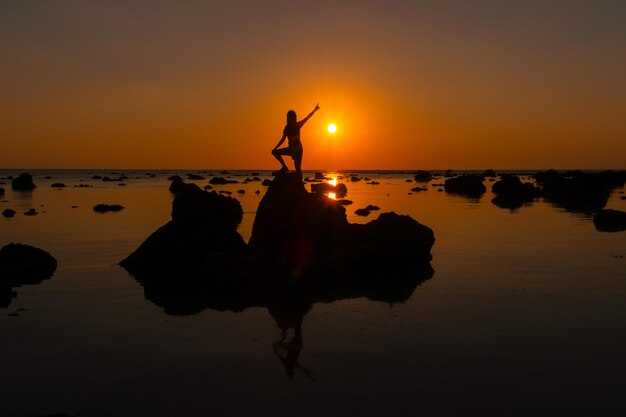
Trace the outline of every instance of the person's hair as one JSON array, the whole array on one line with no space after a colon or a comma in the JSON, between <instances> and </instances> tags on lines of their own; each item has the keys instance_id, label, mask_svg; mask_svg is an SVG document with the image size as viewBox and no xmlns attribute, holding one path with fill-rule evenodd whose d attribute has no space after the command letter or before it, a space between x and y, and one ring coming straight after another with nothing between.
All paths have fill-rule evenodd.
<instances>
[{"instance_id":1,"label":"person's hair","mask_svg":"<svg viewBox=\"0 0 626 417\"><path fill-rule=\"evenodd\" d=\"M289 110L286 117L287 119L287 123L289 124L296 123L297 121L297 116L295 111L293 110Z\"/></svg>"}]
</instances>

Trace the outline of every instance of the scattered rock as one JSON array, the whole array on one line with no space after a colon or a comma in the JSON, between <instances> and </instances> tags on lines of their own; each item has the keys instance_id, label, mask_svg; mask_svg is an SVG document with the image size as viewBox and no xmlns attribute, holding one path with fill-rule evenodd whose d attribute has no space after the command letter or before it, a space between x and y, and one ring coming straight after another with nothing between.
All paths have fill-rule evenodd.
<instances>
[{"instance_id":1,"label":"scattered rock","mask_svg":"<svg viewBox=\"0 0 626 417\"><path fill-rule=\"evenodd\" d=\"M335 193L337 198L343 198L347 193L347 189L346 185L341 183L334 186L334 185L327 183L312 183L311 186L311 191L314 193L326 194L329 193Z\"/></svg>"},{"instance_id":2,"label":"scattered rock","mask_svg":"<svg viewBox=\"0 0 626 417\"><path fill-rule=\"evenodd\" d=\"M12 189L17 190L28 191L36 188L31 175L27 173L22 173L16 178L12 180Z\"/></svg>"},{"instance_id":3,"label":"scattered rock","mask_svg":"<svg viewBox=\"0 0 626 417\"><path fill-rule=\"evenodd\" d=\"M27 211L23 213L24 215L29 216L33 216L38 215L38 212L33 208L32 208Z\"/></svg>"},{"instance_id":4,"label":"scattered rock","mask_svg":"<svg viewBox=\"0 0 626 417\"><path fill-rule=\"evenodd\" d=\"M411 191L416 192L426 191L429 189L426 187L414 187L416 188L412 188Z\"/></svg>"},{"instance_id":5,"label":"scattered rock","mask_svg":"<svg viewBox=\"0 0 626 417\"><path fill-rule=\"evenodd\" d=\"M74 209L78 208L80 207L76 205L72 205L71 208Z\"/></svg>"},{"instance_id":6,"label":"scattered rock","mask_svg":"<svg viewBox=\"0 0 626 417\"><path fill-rule=\"evenodd\" d=\"M43 178L45 179L52 179L52 177L48 175Z\"/></svg>"},{"instance_id":7,"label":"scattered rock","mask_svg":"<svg viewBox=\"0 0 626 417\"><path fill-rule=\"evenodd\" d=\"M353 204L353 201L346 199L339 199L341 200L337 200L337 203L343 206L345 206Z\"/></svg>"},{"instance_id":8,"label":"scattered rock","mask_svg":"<svg viewBox=\"0 0 626 417\"><path fill-rule=\"evenodd\" d=\"M268 186L270 185L272 181L268 179L264 179L266 180L263 180L261 185L264 186Z\"/></svg>"},{"instance_id":9,"label":"scattered rock","mask_svg":"<svg viewBox=\"0 0 626 417\"><path fill-rule=\"evenodd\" d=\"M464 175L453 178L450 178L445 181L444 186L445 191L448 193L456 194L472 198L479 197L486 192L486 188L483 183L483 177L476 175Z\"/></svg>"},{"instance_id":10,"label":"scattered rock","mask_svg":"<svg viewBox=\"0 0 626 417\"><path fill-rule=\"evenodd\" d=\"M167 178L170 181L183 181L183 178L178 175L173 175Z\"/></svg>"},{"instance_id":11,"label":"scattered rock","mask_svg":"<svg viewBox=\"0 0 626 417\"><path fill-rule=\"evenodd\" d=\"M241 189L236 192L239 194L245 194L245 190Z\"/></svg>"},{"instance_id":12,"label":"scattered rock","mask_svg":"<svg viewBox=\"0 0 626 417\"><path fill-rule=\"evenodd\" d=\"M3 209L2 215L6 218L11 218L15 216L16 212L15 210L9 209L5 209L4 211Z\"/></svg>"},{"instance_id":13,"label":"scattered rock","mask_svg":"<svg viewBox=\"0 0 626 417\"><path fill-rule=\"evenodd\" d=\"M206 184L208 185L206 185L202 188L205 190L209 190L213 189L213 186Z\"/></svg>"},{"instance_id":14,"label":"scattered rock","mask_svg":"<svg viewBox=\"0 0 626 417\"><path fill-rule=\"evenodd\" d=\"M314 175L315 179L320 180L324 180L326 179L325 175L321 172L316 172Z\"/></svg>"},{"instance_id":15,"label":"scattered rock","mask_svg":"<svg viewBox=\"0 0 626 417\"><path fill-rule=\"evenodd\" d=\"M102 176L98 175L94 175L90 178L93 180L102 180Z\"/></svg>"},{"instance_id":16,"label":"scattered rock","mask_svg":"<svg viewBox=\"0 0 626 417\"><path fill-rule=\"evenodd\" d=\"M626 230L626 212L612 209L601 209L594 215L593 221L595 226L598 231L607 232L617 232Z\"/></svg>"},{"instance_id":17,"label":"scattered rock","mask_svg":"<svg viewBox=\"0 0 626 417\"><path fill-rule=\"evenodd\" d=\"M93 186L92 185L84 184L80 184L78 185L74 185L75 188L93 188Z\"/></svg>"},{"instance_id":18,"label":"scattered rock","mask_svg":"<svg viewBox=\"0 0 626 417\"><path fill-rule=\"evenodd\" d=\"M124 209L126 207L116 204L111 205L107 204L98 204L93 207L93 211L100 213L113 212L118 212Z\"/></svg>"},{"instance_id":19,"label":"scattered rock","mask_svg":"<svg viewBox=\"0 0 626 417\"><path fill-rule=\"evenodd\" d=\"M254 193L258 195L259 193L260 195L260 190L256 190Z\"/></svg>"},{"instance_id":20,"label":"scattered rock","mask_svg":"<svg viewBox=\"0 0 626 417\"><path fill-rule=\"evenodd\" d=\"M353 182L358 182L362 180L359 177L355 176L351 176L350 181Z\"/></svg>"},{"instance_id":21,"label":"scattered rock","mask_svg":"<svg viewBox=\"0 0 626 417\"><path fill-rule=\"evenodd\" d=\"M414 182L413 181L412 179L406 179L405 182L410 183Z\"/></svg>"},{"instance_id":22,"label":"scattered rock","mask_svg":"<svg viewBox=\"0 0 626 417\"><path fill-rule=\"evenodd\" d=\"M228 175L230 173L226 170L224 170L220 172L222 173L220 174L224 175Z\"/></svg>"},{"instance_id":23,"label":"scattered rock","mask_svg":"<svg viewBox=\"0 0 626 417\"><path fill-rule=\"evenodd\" d=\"M102 177L102 179L103 182L121 182L123 181L128 178L126 177L111 178L107 176Z\"/></svg>"},{"instance_id":24,"label":"scattered rock","mask_svg":"<svg viewBox=\"0 0 626 417\"><path fill-rule=\"evenodd\" d=\"M359 216L367 216L370 214L370 210L369 210L365 208L356 209L354 213Z\"/></svg>"},{"instance_id":25,"label":"scattered rock","mask_svg":"<svg viewBox=\"0 0 626 417\"><path fill-rule=\"evenodd\" d=\"M380 183L381 182L373 181L369 181L371 182L367 182L367 184L374 185L379 185Z\"/></svg>"},{"instance_id":26,"label":"scattered rock","mask_svg":"<svg viewBox=\"0 0 626 417\"><path fill-rule=\"evenodd\" d=\"M375 205L369 205L364 209L371 211L381 210L379 209L381 208Z\"/></svg>"},{"instance_id":27,"label":"scattered rock","mask_svg":"<svg viewBox=\"0 0 626 417\"><path fill-rule=\"evenodd\" d=\"M127 186L127 184L125 183L120 183L116 185L120 186Z\"/></svg>"},{"instance_id":28,"label":"scattered rock","mask_svg":"<svg viewBox=\"0 0 626 417\"><path fill-rule=\"evenodd\" d=\"M492 169L486 169L482 174L483 177L488 177L492 178L497 176L496 172Z\"/></svg>"},{"instance_id":29,"label":"scattered rock","mask_svg":"<svg viewBox=\"0 0 626 417\"><path fill-rule=\"evenodd\" d=\"M173 179L169 187L169 191L174 194L175 194L185 187L187 185L183 180L183 179L179 177Z\"/></svg>"},{"instance_id":30,"label":"scattered rock","mask_svg":"<svg viewBox=\"0 0 626 417\"><path fill-rule=\"evenodd\" d=\"M414 176L414 180L417 182L428 182L432 180L432 175L430 172L426 171L418 170Z\"/></svg>"},{"instance_id":31,"label":"scattered rock","mask_svg":"<svg viewBox=\"0 0 626 417\"><path fill-rule=\"evenodd\" d=\"M190 180L203 180L206 178L200 175L194 174L189 173L188 175L187 173L187 178Z\"/></svg>"},{"instance_id":32,"label":"scattered rock","mask_svg":"<svg viewBox=\"0 0 626 417\"><path fill-rule=\"evenodd\" d=\"M51 183L51 188L63 188L67 186L63 183L53 183L52 185Z\"/></svg>"},{"instance_id":33,"label":"scattered rock","mask_svg":"<svg viewBox=\"0 0 626 417\"><path fill-rule=\"evenodd\" d=\"M5 189L1 187L0 188L0 196L4 195L5 193Z\"/></svg>"}]
</instances>

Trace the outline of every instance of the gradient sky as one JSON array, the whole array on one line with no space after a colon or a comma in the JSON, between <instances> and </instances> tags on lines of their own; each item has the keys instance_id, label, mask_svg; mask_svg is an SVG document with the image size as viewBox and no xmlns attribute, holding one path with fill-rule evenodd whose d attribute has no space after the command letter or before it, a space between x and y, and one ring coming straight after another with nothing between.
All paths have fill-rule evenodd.
<instances>
[{"instance_id":1,"label":"gradient sky","mask_svg":"<svg viewBox=\"0 0 626 417\"><path fill-rule=\"evenodd\" d=\"M0 1L0 168L278 168L270 153L281 135L287 110L295 109L302 118L319 100L321 109L303 130L304 169L459 169L626 168L626 2L622 1L271 1ZM340 130L332 137L325 129L333 121Z\"/></svg>"}]
</instances>

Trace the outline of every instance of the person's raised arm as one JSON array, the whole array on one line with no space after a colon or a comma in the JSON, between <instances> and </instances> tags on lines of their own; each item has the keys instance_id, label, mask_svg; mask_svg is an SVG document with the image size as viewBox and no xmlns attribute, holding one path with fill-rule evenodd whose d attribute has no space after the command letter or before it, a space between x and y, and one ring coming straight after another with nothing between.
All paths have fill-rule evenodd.
<instances>
[{"instance_id":1,"label":"person's raised arm","mask_svg":"<svg viewBox=\"0 0 626 417\"><path fill-rule=\"evenodd\" d=\"M283 135L276 146L275 146L274 150L278 149L284 142L287 136L285 135L287 134L283 134Z\"/></svg>"},{"instance_id":2,"label":"person's raised arm","mask_svg":"<svg viewBox=\"0 0 626 417\"><path fill-rule=\"evenodd\" d=\"M299 122L302 125L308 121L315 113L318 109L319 111L319 102L315 107L311 113L310 113L303 119Z\"/></svg>"}]
</instances>

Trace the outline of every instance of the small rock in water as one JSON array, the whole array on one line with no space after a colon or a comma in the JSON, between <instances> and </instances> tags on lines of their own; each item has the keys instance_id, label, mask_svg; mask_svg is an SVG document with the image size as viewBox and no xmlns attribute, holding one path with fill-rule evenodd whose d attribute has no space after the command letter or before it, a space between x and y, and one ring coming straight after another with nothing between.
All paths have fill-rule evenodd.
<instances>
[{"instance_id":1,"label":"small rock in water","mask_svg":"<svg viewBox=\"0 0 626 417\"><path fill-rule=\"evenodd\" d=\"M241 189L236 192L240 194L245 194L245 190Z\"/></svg>"},{"instance_id":2,"label":"small rock in water","mask_svg":"<svg viewBox=\"0 0 626 417\"><path fill-rule=\"evenodd\" d=\"M93 207L93 211L100 213L113 212L118 212L124 209L126 207L116 204L111 205L107 204L98 204Z\"/></svg>"},{"instance_id":3,"label":"small rock in water","mask_svg":"<svg viewBox=\"0 0 626 417\"><path fill-rule=\"evenodd\" d=\"M0 187L0 195L4 195L5 193L5 189Z\"/></svg>"},{"instance_id":4,"label":"small rock in water","mask_svg":"<svg viewBox=\"0 0 626 417\"><path fill-rule=\"evenodd\" d=\"M345 206L353 204L353 201L346 199L339 199L341 200L337 200L337 203L343 206Z\"/></svg>"},{"instance_id":5,"label":"small rock in water","mask_svg":"<svg viewBox=\"0 0 626 417\"><path fill-rule=\"evenodd\" d=\"M213 189L213 186L206 184L208 185L206 185L203 187L205 190L209 190Z\"/></svg>"},{"instance_id":6,"label":"small rock in water","mask_svg":"<svg viewBox=\"0 0 626 417\"><path fill-rule=\"evenodd\" d=\"M271 180L267 179L263 180L261 185L265 186L269 186L271 184Z\"/></svg>"},{"instance_id":7,"label":"small rock in water","mask_svg":"<svg viewBox=\"0 0 626 417\"><path fill-rule=\"evenodd\" d=\"M32 208L27 211L23 213L24 215L31 216L37 215L39 213L33 208Z\"/></svg>"},{"instance_id":8,"label":"small rock in water","mask_svg":"<svg viewBox=\"0 0 626 417\"><path fill-rule=\"evenodd\" d=\"M365 208L360 208L362 209L357 209L355 212L356 215L363 216L367 216L371 213L370 212L369 210Z\"/></svg>"},{"instance_id":9,"label":"small rock in water","mask_svg":"<svg viewBox=\"0 0 626 417\"><path fill-rule=\"evenodd\" d=\"M15 210L10 209L6 209L4 210L3 210L2 214L5 218L9 218L14 217L16 213Z\"/></svg>"},{"instance_id":10,"label":"small rock in water","mask_svg":"<svg viewBox=\"0 0 626 417\"><path fill-rule=\"evenodd\" d=\"M189 173L191 174L187 174L187 178L190 180L203 180L206 178L200 175L193 174Z\"/></svg>"},{"instance_id":11,"label":"small rock in water","mask_svg":"<svg viewBox=\"0 0 626 417\"><path fill-rule=\"evenodd\" d=\"M612 209L601 209L594 215L593 221L595 226L598 231L607 232L613 232L626 231L626 212Z\"/></svg>"},{"instance_id":12,"label":"small rock in water","mask_svg":"<svg viewBox=\"0 0 626 417\"><path fill-rule=\"evenodd\" d=\"M27 191L34 189L36 186L33 181L31 175L27 173L22 173L16 178L12 180L12 189L16 190L20 190Z\"/></svg>"},{"instance_id":13,"label":"small rock in water","mask_svg":"<svg viewBox=\"0 0 626 417\"><path fill-rule=\"evenodd\" d=\"M51 188L63 188L67 186L63 183L53 183L52 185L51 183Z\"/></svg>"},{"instance_id":14,"label":"small rock in water","mask_svg":"<svg viewBox=\"0 0 626 417\"><path fill-rule=\"evenodd\" d=\"M256 190L255 193L256 194L260 194L260 190Z\"/></svg>"},{"instance_id":15,"label":"small rock in water","mask_svg":"<svg viewBox=\"0 0 626 417\"><path fill-rule=\"evenodd\" d=\"M366 211L367 210L371 211L380 210L380 207L379 207L375 205L369 205L366 207Z\"/></svg>"}]
</instances>

